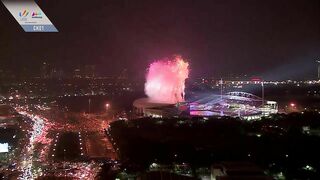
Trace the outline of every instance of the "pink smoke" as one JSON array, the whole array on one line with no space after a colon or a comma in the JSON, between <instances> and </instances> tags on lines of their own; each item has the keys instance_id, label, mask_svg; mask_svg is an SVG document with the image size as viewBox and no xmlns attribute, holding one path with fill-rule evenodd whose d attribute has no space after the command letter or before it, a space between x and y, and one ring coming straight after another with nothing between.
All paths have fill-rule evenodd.
<instances>
[{"instance_id":1,"label":"pink smoke","mask_svg":"<svg viewBox=\"0 0 320 180\"><path fill-rule=\"evenodd\" d=\"M181 56L175 56L172 58L167 58L160 60L156 61L150 65L147 73L145 87L145 92L153 102L154 101L166 103L175 103L184 101L185 80L188 78L189 70L188 68L189 64L183 60Z\"/></svg>"}]
</instances>

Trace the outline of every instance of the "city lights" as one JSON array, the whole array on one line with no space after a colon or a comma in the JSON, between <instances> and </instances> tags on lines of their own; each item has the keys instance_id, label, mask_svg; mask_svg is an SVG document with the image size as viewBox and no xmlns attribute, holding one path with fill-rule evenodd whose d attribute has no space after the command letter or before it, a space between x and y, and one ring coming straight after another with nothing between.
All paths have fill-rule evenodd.
<instances>
[{"instance_id":1,"label":"city lights","mask_svg":"<svg viewBox=\"0 0 320 180\"><path fill-rule=\"evenodd\" d=\"M103 1L39 1L35 4L16 0L1 0L0 33L0 179L37 180L53 179L92 180L196 179L201 180L236 179L274 179L278 180L295 179L320 179L320 120L320 1L237 1L191 0L183 1L161 0L141 1L125 0ZM32 25L36 21L41 22L43 32L29 34L27 29L38 29ZM53 33L45 33L53 22L62 31ZM49 10L53 21L48 22L43 10ZM24 30L12 24L18 22Z\"/></svg>"}]
</instances>

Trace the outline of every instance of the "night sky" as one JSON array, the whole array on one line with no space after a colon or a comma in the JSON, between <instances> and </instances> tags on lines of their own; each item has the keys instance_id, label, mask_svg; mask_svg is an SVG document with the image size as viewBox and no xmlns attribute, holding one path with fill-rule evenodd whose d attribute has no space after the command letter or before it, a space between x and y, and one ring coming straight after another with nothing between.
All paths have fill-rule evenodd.
<instances>
[{"instance_id":1,"label":"night sky","mask_svg":"<svg viewBox=\"0 0 320 180\"><path fill-rule=\"evenodd\" d=\"M316 74L315 58L320 58L320 0L314 0L270 0L266 1L250 0L110 0L90 0L86 1L64 0L44 0L36 1L60 32L56 33L25 33L1 2L0 9L0 69L8 68L18 72L23 68L34 73L39 73L39 67L44 60L66 71L82 65L91 64L97 65L99 73L103 75L119 74L122 69L127 68L132 75L139 75L144 74L147 64L156 59L177 54L189 59L192 77L205 76L219 76L229 74L245 74L262 76L267 79L277 79L303 77L314 78Z\"/></svg>"}]
</instances>

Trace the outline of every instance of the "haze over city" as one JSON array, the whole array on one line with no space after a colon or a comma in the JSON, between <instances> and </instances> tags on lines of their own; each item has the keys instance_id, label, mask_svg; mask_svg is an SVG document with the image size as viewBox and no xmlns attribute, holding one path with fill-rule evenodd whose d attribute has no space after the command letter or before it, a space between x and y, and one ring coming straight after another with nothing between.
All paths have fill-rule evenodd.
<instances>
[{"instance_id":1,"label":"haze over city","mask_svg":"<svg viewBox=\"0 0 320 180\"><path fill-rule=\"evenodd\" d=\"M154 1L141 0L137 1L121 0L102 1L94 0L89 2L79 1L38 1L39 5L43 9L60 31L59 33L38 33L24 34L2 4L0 13L1 31L0 54L1 64L0 69L10 68L15 71L25 70L28 74L35 75L44 61L66 71L71 71L79 66L90 65L96 65L99 73L103 76L121 72L125 68L134 76L143 77L145 67L154 60L176 54L180 54L188 59L192 67L191 71L192 77L207 76L205 77L246 74L258 76L262 76L266 79L275 80L293 78L308 79L316 77L316 67L315 60L319 57L320 37L319 30L320 8L319 1L314 0L306 1L279 1L273 0L261 2L252 0L242 1L235 0L219 1L203 1L197 2L192 0Z\"/></svg>"},{"instance_id":2,"label":"haze over city","mask_svg":"<svg viewBox=\"0 0 320 180\"><path fill-rule=\"evenodd\" d=\"M320 179L320 114L320 0L270 0L266 1L248 0L119 0L62 1L0 0L0 179L39 180L51 179L112 180L244 180L287 180L296 179L307 180Z\"/></svg>"}]
</instances>

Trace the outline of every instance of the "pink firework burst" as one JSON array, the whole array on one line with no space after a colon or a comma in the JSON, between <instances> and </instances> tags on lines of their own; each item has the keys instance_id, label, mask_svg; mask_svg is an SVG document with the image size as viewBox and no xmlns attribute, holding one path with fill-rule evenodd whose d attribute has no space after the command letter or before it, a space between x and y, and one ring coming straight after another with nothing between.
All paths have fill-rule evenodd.
<instances>
[{"instance_id":1,"label":"pink firework burst","mask_svg":"<svg viewBox=\"0 0 320 180\"><path fill-rule=\"evenodd\" d=\"M172 58L167 58L153 62L150 66L147 73L146 77L145 90L146 95L148 95L151 100L154 101L166 103L170 103L174 104L175 103L184 101L185 89L185 81L188 77L189 73L189 64L183 60L181 56L175 56Z\"/></svg>"}]
</instances>

